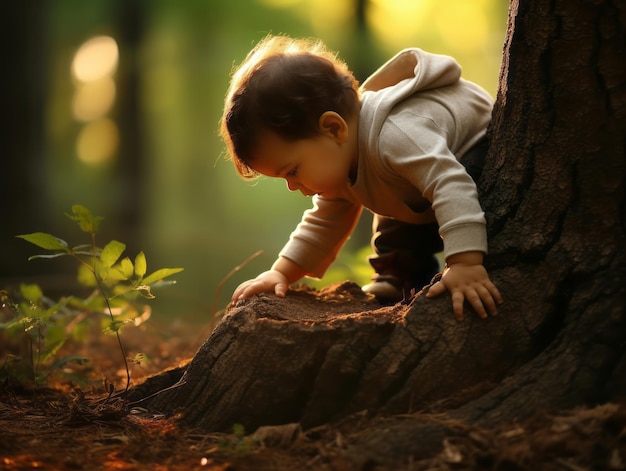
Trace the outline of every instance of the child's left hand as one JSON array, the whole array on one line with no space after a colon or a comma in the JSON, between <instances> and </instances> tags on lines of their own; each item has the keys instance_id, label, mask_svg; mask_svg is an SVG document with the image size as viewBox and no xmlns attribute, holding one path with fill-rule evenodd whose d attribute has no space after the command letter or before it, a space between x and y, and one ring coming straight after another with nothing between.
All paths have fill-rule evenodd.
<instances>
[{"instance_id":1,"label":"child's left hand","mask_svg":"<svg viewBox=\"0 0 626 471\"><path fill-rule=\"evenodd\" d=\"M446 290L450 292L452 300L454 313L457 320L463 320L463 309L464 301L467 300L480 318L486 318L488 313L493 316L497 315L497 304L501 304L503 300L498 288L492 283L484 266L479 264L452 263L444 271L441 280L433 285L427 293L427 297L435 297L443 294Z\"/></svg>"}]
</instances>

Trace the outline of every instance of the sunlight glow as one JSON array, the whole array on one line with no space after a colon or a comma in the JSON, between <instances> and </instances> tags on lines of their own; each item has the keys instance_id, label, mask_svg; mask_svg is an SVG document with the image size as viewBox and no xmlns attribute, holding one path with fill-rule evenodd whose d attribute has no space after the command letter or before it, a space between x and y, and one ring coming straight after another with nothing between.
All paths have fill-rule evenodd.
<instances>
[{"instance_id":1,"label":"sunlight glow","mask_svg":"<svg viewBox=\"0 0 626 471\"><path fill-rule=\"evenodd\" d=\"M353 19L355 14L354 7L354 2L351 0L309 0L309 18L314 29L318 35L329 36L334 32L342 32Z\"/></svg>"},{"instance_id":2,"label":"sunlight glow","mask_svg":"<svg viewBox=\"0 0 626 471\"><path fill-rule=\"evenodd\" d=\"M302 0L259 0L260 4L273 8L287 8L292 7L302 2Z\"/></svg>"},{"instance_id":3,"label":"sunlight glow","mask_svg":"<svg viewBox=\"0 0 626 471\"><path fill-rule=\"evenodd\" d=\"M430 0L370 0L370 6L368 13L367 20L375 36L395 48L399 43L408 46L414 36L421 30L423 25L426 21L433 2ZM447 2L439 2L440 6Z\"/></svg>"},{"instance_id":4,"label":"sunlight glow","mask_svg":"<svg viewBox=\"0 0 626 471\"><path fill-rule=\"evenodd\" d=\"M367 20L375 36L386 45L394 49L411 46L421 46L415 42L440 40L447 44L450 50L470 52L482 49L489 38L488 21L486 14L487 2L483 0L474 0L470 3L466 0L448 0L444 2L437 2L433 0L372 0Z\"/></svg>"},{"instance_id":5,"label":"sunlight glow","mask_svg":"<svg viewBox=\"0 0 626 471\"><path fill-rule=\"evenodd\" d=\"M75 78L79 81L84 82L93 81L113 74L118 66L119 54L117 42L111 36L98 36L87 41L79 48L74 57L72 65L72 71Z\"/></svg>"},{"instance_id":6,"label":"sunlight glow","mask_svg":"<svg viewBox=\"0 0 626 471\"><path fill-rule=\"evenodd\" d=\"M80 131L76 144L76 151L79 159L83 162L89 164L98 164L113 158L118 147L119 141L119 131L116 124L112 120L105 117L112 107L116 97L116 86L112 76L118 68L119 52L117 42L111 36L98 36L90 39L81 45L75 54L71 69L72 74L75 80L75 90L72 106L73 115L76 120L87 123Z\"/></svg>"},{"instance_id":7,"label":"sunlight glow","mask_svg":"<svg viewBox=\"0 0 626 471\"><path fill-rule=\"evenodd\" d=\"M78 87L75 92L72 107L74 118L79 121L91 121L103 117L111 108L115 100L116 92L115 83L111 77L106 77L101 79L85 83Z\"/></svg>"},{"instance_id":8,"label":"sunlight glow","mask_svg":"<svg viewBox=\"0 0 626 471\"><path fill-rule=\"evenodd\" d=\"M117 150L119 143L119 132L116 124L111 120L107 118L103 118L92 122L83 127L78 137L76 148L77 154L80 160L89 164L99 164L111 159Z\"/></svg>"},{"instance_id":9,"label":"sunlight glow","mask_svg":"<svg viewBox=\"0 0 626 471\"><path fill-rule=\"evenodd\" d=\"M330 36L345 33L346 25L353 21L354 17L355 9L353 0L258 0L261 4L271 8L282 9L288 9L305 20L310 21L316 36L323 37L327 40Z\"/></svg>"},{"instance_id":10,"label":"sunlight glow","mask_svg":"<svg viewBox=\"0 0 626 471\"><path fill-rule=\"evenodd\" d=\"M450 47L458 50L467 51L478 50L483 48L488 38L488 20L481 2L468 2L460 0L452 1L448 0L444 5L440 14L434 17L434 21L437 29L441 37Z\"/></svg>"}]
</instances>

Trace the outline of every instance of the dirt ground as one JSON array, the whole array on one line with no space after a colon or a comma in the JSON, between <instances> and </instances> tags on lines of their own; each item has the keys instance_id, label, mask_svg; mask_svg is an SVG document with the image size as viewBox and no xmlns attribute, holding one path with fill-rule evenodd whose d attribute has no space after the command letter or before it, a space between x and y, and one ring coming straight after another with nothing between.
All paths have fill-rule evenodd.
<instances>
[{"instance_id":1,"label":"dirt ground","mask_svg":"<svg viewBox=\"0 0 626 471\"><path fill-rule=\"evenodd\" d=\"M626 470L626 405L612 403L590 408L552 414L543 412L523 423L510 424L497 430L484 430L464 425L452 436L434 440L437 450L429 457L412 456L403 462L382 464L356 458L351 447L367 429L380 426L388 418L366 419L360 415L304 432L295 424L263 428L257 431L234 430L231 434L209 433L183 428L175 420L124 402L107 391L108 384L114 383L117 390L124 388L126 375L115 337L99 335L87 344L65 346L67 353L84 355L92 359L84 372L91 379L91 386L78 390L62 378L51 381L48 388L35 391L24 391L8 383L0 385L0 469L7 470L263 470L282 471L305 470L507 470ZM146 376L180 364L191 357L210 332L211 326L178 322L166 324L151 320L141 326L123 329L122 338L129 357L142 351L151 361L133 367L133 385L141 382Z\"/></svg>"}]
</instances>

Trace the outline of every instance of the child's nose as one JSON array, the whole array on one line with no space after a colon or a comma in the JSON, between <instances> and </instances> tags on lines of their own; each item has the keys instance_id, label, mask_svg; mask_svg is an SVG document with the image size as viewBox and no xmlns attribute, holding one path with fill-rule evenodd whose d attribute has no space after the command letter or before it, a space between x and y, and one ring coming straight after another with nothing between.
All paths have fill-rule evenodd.
<instances>
[{"instance_id":1,"label":"child's nose","mask_svg":"<svg viewBox=\"0 0 626 471\"><path fill-rule=\"evenodd\" d=\"M289 179L287 179L286 182L289 190L292 191L297 191L299 187L293 180Z\"/></svg>"}]
</instances>

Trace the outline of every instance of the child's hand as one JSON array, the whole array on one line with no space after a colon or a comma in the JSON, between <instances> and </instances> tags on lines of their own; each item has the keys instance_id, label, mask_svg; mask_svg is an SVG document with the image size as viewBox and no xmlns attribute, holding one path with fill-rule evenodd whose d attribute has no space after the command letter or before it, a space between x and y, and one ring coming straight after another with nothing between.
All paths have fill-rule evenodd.
<instances>
[{"instance_id":1,"label":"child's hand","mask_svg":"<svg viewBox=\"0 0 626 471\"><path fill-rule=\"evenodd\" d=\"M235 302L242 300L256 294L268 291L274 291L275 294L280 297L285 297L290 283L287 277L280 271L273 269L262 273L255 278L256 279L249 280L239 285L235 290L232 296L232 301Z\"/></svg>"},{"instance_id":2,"label":"child's hand","mask_svg":"<svg viewBox=\"0 0 626 471\"><path fill-rule=\"evenodd\" d=\"M470 265L462 263L450 264L444 271L441 280L433 285L427 293L427 297L439 296L448 290L451 295L455 317L459 320L463 320L463 304L466 299L480 318L486 318L488 313L493 316L497 315L497 309L496 304L501 304L503 300L497 288L490 280L486 270L482 264Z\"/></svg>"}]
</instances>

